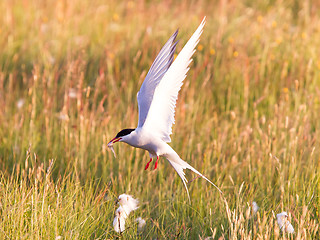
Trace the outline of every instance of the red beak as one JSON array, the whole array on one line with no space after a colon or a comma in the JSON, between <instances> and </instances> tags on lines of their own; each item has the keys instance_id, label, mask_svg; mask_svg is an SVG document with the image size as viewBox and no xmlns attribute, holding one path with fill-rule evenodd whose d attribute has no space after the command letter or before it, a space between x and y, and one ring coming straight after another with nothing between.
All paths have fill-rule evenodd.
<instances>
[{"instance_id":1,"label":"red beak","mask_svg":"<svg viewBox=\"0 0 320 240\"><path fill-rule=\"evenodd\" d=\"M115 143L121 140L121 138L116 138L116 137L112 139L108 144L108 145L112 143Z\"/></svg>"}]
</instances>

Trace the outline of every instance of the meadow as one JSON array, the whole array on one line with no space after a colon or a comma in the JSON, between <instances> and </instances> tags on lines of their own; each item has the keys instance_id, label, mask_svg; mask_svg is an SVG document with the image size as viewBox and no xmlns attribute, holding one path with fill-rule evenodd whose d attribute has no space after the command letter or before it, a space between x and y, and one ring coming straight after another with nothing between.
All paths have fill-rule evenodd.
<instances>
[{"instance_id":1,"label":"meadow","mask_svg":"<svg viewBox=\"0 0 320 240\"><path fill-rule=\"evenodd\" d=\"M65 0L2 0L0 6L0 239L252 239L320 239L320 51L320 4L316 1L276 0L165 1ZM152 62L167 39L179 28L177 54L200 23L203 16L207 16L207 22L187 77L179 94L171 145L180 156L220 187L222 194L204 180L187 171L191 204L181 180L167 160L161 157L157 171L143 169L150 156L147 152L122 144L115 144L116 159L106 145L122 128L135 128L138 120L137 93ZM118 196L123 193L131 194L140 201L140 208L131 215L126 223L126 231L120 235L113 230L112 224ZM276 214L286 210L295 230L294 234L283 233L277 225ZM147 223L143 231L137 235L136 217L142 217ZM254 200L260 207L256 214L251 207Z\"/></svg>"}]
</instances>

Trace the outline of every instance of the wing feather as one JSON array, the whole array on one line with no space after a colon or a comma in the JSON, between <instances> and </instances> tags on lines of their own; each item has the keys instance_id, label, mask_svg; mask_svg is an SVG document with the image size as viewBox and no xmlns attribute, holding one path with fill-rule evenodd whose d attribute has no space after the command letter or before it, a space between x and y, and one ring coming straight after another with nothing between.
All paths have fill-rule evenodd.
<instances>
[{"instance_id":1,"label":"wing feather","mask_svg":"<svg viewBox=\"0 0 320 240\"><path fill-rule=\"evenodd\" d=\"M138 127L142 127L148 114L149 109L152 101L155 89L171 65L173 61L177 42L175 44L174 42L178 33L178 29L169 39L160 51L149 70L147 75L137 95L138 104L139 112L139 116Z\"/></svg>"},{"instance_id":2,"label":"wing feather","mask_svg":"<svg viewBox=\"0 0 320 240\"><path fill-rule=\"evenodd\" d=\"M175 109L176 103L178 96L179 91L187 74L189 67L188 67L192 60L191 58L200 39L205 23L205 16L200 25L186 44L170 67L166 72L157 86L153 94L153 98L147 115L144 123L143 128L146 129L159 137L166 142L171 142L170 136L172 133L172 125L175 121Z\"/></svg>"}]
</instances>

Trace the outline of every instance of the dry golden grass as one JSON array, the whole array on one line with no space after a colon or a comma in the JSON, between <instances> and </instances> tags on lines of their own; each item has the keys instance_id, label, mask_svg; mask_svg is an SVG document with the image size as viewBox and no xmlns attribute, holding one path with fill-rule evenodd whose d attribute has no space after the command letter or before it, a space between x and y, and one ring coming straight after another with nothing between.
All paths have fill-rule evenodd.
<instances>
[{"instance_id":1,"label":"dry golden grass","mask_svg":"<svg viewBox=\"0 0 320 240\"><path fill-rule=\"evenodd\" d=\"M40 1L36 0L0 1L0 167L1 171L0 186L0 239L71 239L109 239L119 237L127 239L135 238L148 239L204 239L210 236L214 239L319 239L320 179L319 175L320 97L320 66L319 47L320 31L319 4L308 1L219 1L106 1L98 0ZM116 145L117 159L106 148L106 143L122 128L136 126L138 117L136 94L157 52L176 29L180 27L178 52L189 38L205 14L207 23L187 78L179 96L171 145L185 160L207 176L223 190L223 196L200 178L188 184L192 201L190 205L180 178L164 159L160 159L158 171L143 171L148 154L123 144ZM142 206L128 219L126 231L120 236L113 231L112 224L116 197L123 192L131 194L140 200ZM296 232L292 235L283 234L277 225L276 214L286 210ZM137 235L134 220L138 215L147 220L147 225L141 235ZM252 201L256 201L260 207L257 215L252 212ZM195 177L189 173L189 179Z\"/></svg>"}]
</instances>

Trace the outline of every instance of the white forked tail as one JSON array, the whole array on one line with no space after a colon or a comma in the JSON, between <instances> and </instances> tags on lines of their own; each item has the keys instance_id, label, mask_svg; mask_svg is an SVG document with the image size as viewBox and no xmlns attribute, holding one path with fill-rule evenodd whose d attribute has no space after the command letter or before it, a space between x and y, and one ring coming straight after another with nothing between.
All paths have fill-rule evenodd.
<instances>
[{"instance_id":1,"label":"white forked tail","mask_svg":"<svg viewBox=\"0 0 320 240\"><path fill-rule=\"evenodd\" d=\"M187 180L185 176L184 169L189 169L200 176L206 180L211 184L221 193L223 192L218 188L218 187L202 174L186 162L180 158L178 154L176 152L172 152L174 153L164 155L166 158L172 166L176 171L182 180L188 195L189 200L191 203L189 192L186 184L187 182Z\"/></svg>"}]
</instances>

